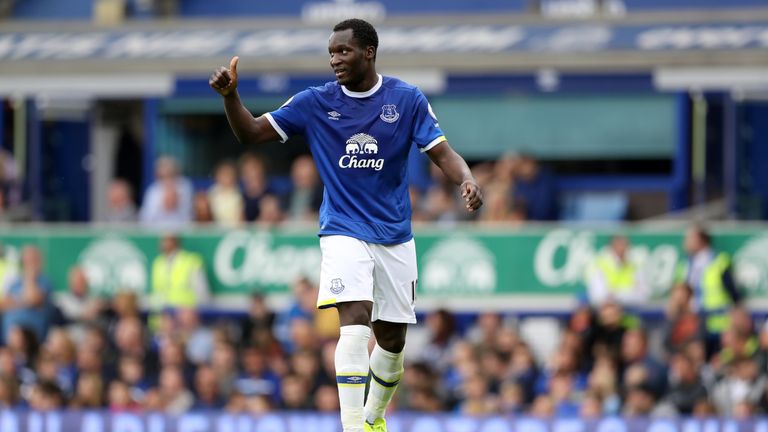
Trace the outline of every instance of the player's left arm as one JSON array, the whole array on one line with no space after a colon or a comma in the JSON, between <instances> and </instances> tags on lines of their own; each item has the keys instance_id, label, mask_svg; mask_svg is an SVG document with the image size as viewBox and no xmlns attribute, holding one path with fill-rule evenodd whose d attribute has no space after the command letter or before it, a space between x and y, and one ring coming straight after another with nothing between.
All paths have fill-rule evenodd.
<instances>
[{"instance_id":1,"label":"player's left arm","mask_svg":"<svg viewBox=\"0 0 768 432\"><path fill-rule=\"evenodd\" d=\"M482 192L465 160L457 153L453 150L447 141L443 141L426 152L429 157L443 172L450 181L459 186L462 195L465 200L467 210L472 212L480 208L483 203L483 197Z\"/></svg>"}]
</instances>

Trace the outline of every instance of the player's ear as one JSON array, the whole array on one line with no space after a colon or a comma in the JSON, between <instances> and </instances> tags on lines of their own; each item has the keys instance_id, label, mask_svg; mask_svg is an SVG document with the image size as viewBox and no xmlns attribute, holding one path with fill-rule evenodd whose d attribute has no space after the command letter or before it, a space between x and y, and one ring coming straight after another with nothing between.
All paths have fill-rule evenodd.
<instances>
[{"instance_id":1,"label":"player's ear","mask_svg":"<svg viewBox=\"0 0 768 432\"><path fill-rule=\"evenodd\" d=\"M376 48L372 46L368 46L365 53L366 59L371 60L375 59L376 55Z\"/></svg>"}]
</instances>

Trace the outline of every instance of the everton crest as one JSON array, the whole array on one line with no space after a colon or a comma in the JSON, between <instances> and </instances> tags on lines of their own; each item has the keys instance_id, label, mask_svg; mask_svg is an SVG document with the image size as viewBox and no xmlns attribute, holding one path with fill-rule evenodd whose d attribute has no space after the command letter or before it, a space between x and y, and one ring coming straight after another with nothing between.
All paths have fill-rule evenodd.
<instances>
[{"instance_id":1,"label":"everton crest","mask_svg":"<svg viewBox=\"0 0 768 432\"><path fill-rule=\"evenodd\" d=\"M396 105L392 104L382 105L382 112L380 118L384 121L388 123L393 123L398 120L399 114L396 110Z\"/></svg>"},{"instance_id":2,"label":"everton crest","mask_svg":"<svg viewBox=\"0 0 768 432\"><path fill-rule=\"evenodd\" d=\"M343 283L341 278L335 278L331 280L331 282L330 291L334 294L338 294L342 292L343 291L345 287Z\"/></svg>"}]
</instances>

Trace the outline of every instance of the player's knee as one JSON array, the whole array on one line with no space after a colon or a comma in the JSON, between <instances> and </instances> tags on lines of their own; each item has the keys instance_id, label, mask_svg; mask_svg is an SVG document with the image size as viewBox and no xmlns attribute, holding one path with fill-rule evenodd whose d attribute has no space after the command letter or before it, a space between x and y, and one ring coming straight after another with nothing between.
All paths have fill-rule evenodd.
<instances>
[{"instance_id":1,"label":"player's knee","mask_svg":"<svg viewBox=\"0 0 768 432\"><path fill-rule=\"evenodd\" d=\"M364 325L368 326L370 324L371 314L371 306L370 302L354 301L356 302L346 302L337 304L341 326L352 325Z\"/></svg>"},{"instance_id":2,"label":"player's knee","mask_svg":"<svg viewBox=\"0 0 768 432\"><path fill-rule=\"evenodd\" d=\"M394 353L398 353L403 351L405 343L405 338L397 335L388 335L387 337L380 339L377 338L377 344L382 348L387 351Z\"/></svg>"},{"instance_id":3,"label":"player's knee","mask_svg":"<svg viewBox=\"0 0 768 432\"><path fill-rule=\"evenodd\" d=\"M374 325L374 329L376 333L377 344L382 348L387 351L395 353L401 352L404 348L405 343L407 326L404 324L393 324L383 325L383 323L377 321Z\"/></svg>"}]
</instances>

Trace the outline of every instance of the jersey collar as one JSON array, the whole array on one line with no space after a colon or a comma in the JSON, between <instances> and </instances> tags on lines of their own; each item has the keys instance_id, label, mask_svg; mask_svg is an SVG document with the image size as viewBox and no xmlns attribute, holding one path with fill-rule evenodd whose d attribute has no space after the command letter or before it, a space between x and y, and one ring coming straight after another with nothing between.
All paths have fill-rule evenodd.
<instances>
[{"instance_id":1,"label":"jersey collar","mask_svg":"<svg viewBox=\"0 0 768 432\"><path fill-rule=\"evenodd\" d=\"M378 80L376 84L372 88L367 91L363 92L357 92L349 90L344 86L341 86L343 93L348 96L355 98L363 98L368 97L372 95L378 91L382 84L383 80L382 75L377 74Z\"/></svg>"}]
</instances>

